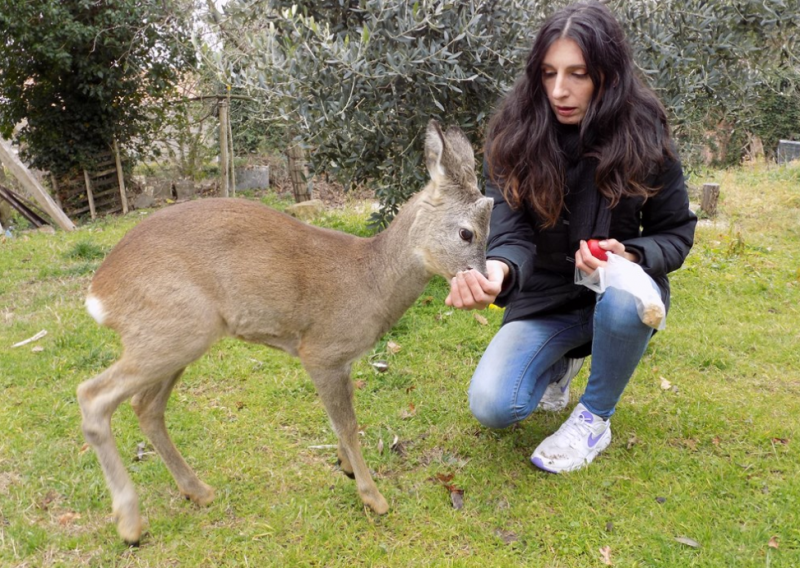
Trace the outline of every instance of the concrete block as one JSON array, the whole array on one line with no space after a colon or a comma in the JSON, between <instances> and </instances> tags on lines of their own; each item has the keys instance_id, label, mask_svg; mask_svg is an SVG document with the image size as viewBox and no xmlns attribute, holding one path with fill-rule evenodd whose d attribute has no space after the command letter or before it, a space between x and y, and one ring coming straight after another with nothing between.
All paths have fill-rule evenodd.
<instances>
[{"instance_id":1,"label":"concrete block","mask_svg":"<svg viewBox=\"0 0 800 568\"><path fill-rule=\"evenodd\" d=\"M781 164L800 159L800 142L785 140L780 140L778 146L776 155L777 163Z\"/></svg>"},{"instance_id":2,"label":"concrete block","mask_svg":"<svg viewBox=\"0 0 800 568\"><path fill-rule=\"evenodd\" d=\"M196 194L196 190L194 182L190 180L177 180L174 184L177 195L177 200L188 200L194 198Z\"/></svg>"},{"instance_id":3,"label":"concrete block","mask_svg":"<svg viewBox=\"0 0 800 568\"><path fill-rule=\"evenodd\" d=\"M264 189L269 187L269 165L263 166L251 166L244 168L235 169L236 186L235 187L236 191L250 189Z\"/></svg>"},{"instance_id":4,"label":"concrete block","mask_svg":"<svg viewBox=\"0 0 800 568\"><path fill-rule=\"evenodd\" d=\"M145 194L147 193L143 193L136 196L133 201L133 205L134 209L143 209L153 207L155 204L155 199L150 195Z\"/></svg>"}]
</instances>

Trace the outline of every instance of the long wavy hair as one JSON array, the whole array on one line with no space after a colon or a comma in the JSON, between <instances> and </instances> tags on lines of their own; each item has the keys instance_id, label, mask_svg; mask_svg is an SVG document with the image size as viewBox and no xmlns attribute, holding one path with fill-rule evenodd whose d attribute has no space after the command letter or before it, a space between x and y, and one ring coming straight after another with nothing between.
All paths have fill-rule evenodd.
<instances>
[{"instance_id":1,"label":"long wavy hair","mask_svg":"<svg viewBox=\"0 0 800 568\"><path fill-rule=\"evenodd\" d=\"M644 83L636 71L630 49L621 26L609 9L599 2L591 1L567 6L548 17L535 39L524 72L490 121L486 145L490 178L498 184L511 207L518 208L528 201L545 229L556 224L564 204L566 157L558 142L557 133L558 122L550 106L542 80L542 64L549 47L559 38L569 38L576 42L582 52L594 89L592 99L580 126L579 151L585 157L597 159L595 185L614 207L622 196L640 196L646 199L660 189L646 186L647 179L667 157L673 157L665 109L655 93Z\"/></svg>"}]
</instances>

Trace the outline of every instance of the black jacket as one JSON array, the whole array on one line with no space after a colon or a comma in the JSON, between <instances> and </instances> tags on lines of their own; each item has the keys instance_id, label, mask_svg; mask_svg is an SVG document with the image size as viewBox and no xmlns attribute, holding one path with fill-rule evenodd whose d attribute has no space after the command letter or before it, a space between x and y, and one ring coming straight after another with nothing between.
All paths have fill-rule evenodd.
<instances>
[{"instance_id":1,"label":"black jacket","mask_svg":"<svg viewBox=\"0 0 800 568\"><path fill-rule=\"evenodd\" d=\"M496 185L487 179L486 195L494 200L486 257L505 261L510 267L510 272L495 303L506 308L503 323L549 313L566 311L592 304L596 299L595 293L580 285L574 284L574 257L565 214L552 229L542 230L532 209L527 205L517 210L511 208ZM665 305L669 305L669 283L667 274L681 267L692 246L697 218L690 209L683 171L679 161L668 159L663 168L648 181L650 187L661 187L657 194L645 200L641 198L624 198L612 209L608 235L598 235L618 239L628 249L638 253L641 267L659 284ZM588 158L568 166L567 181L579 179L593 187L593 167L587 167Z\"/></svg>"}]
</instances>

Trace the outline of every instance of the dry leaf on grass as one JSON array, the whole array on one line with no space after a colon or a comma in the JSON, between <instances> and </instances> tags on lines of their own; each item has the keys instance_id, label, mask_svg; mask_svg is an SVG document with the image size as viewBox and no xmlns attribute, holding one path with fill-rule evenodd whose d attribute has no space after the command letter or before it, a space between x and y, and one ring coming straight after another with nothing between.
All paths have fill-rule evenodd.
<instances>
[{"instance_id":1,"label":"dry leaf on grass","mask_svg":"<svg viewBox=\"0 0 800 568\"><path fill-rule=\"evenodd\" d=\"M699 548L700 544L696 541L690 538L686 537L678 536L680 537L675 537L675 540L680 543L689 546L693 548Z\"/></svg>"},{"instance_id":2,"label":"dry leaf on grass","mask_svg":"<svg viewBox=\"0 0 800 568\"><path fill-rule=\"evenodd\" d=\"M355 388L360 390L364 388L366 385L366 381L362 380L356 380L354 383Z\"/></svg>"},{"instance_id":3,"label":"dry leaf on grass","mask_svg":"<svg viewBox=\"0 0 800 568\"><path fill-rule=\"evenodd\" d=\"M460 489L453 488L450 492L451 502L454 509L458 510L462 509L464 504L463 501L463 497L464 491Z\"/></svg>"},{"instance_id":4,"label":"dry leaf on grass","mask_svg":"<svg viewBox=\"0 0 800 568\"><path fill-rule=\"evenodd\" d=\"M65 526L70 524L74 521L81 518L81 515L78 513L72 512L68 512L59 516L58 522L61 526Z\"/></svg>"},{"instance_id":5,"label":"dry leaf on grass","mask_svg":"<svg viewBox=\"0 0 800 568\"><path fill-rule=\"evenodd\" d=\"M399 438L396 434L390 448L390 450L402 457L406 454L405 444L399 441Z\"/></svg>"},{"instance_id":6,"label":"dry leaf on grass","mask_svg":"<svg viewBox=\"0 0 800 568\"><path fill-rule=\"evenodd\" d=\"M662 377L660 377L660 388L663 390L669 390L672 386L670 382L666 378Z\"/></svg>"},{"instance_id":7,"label":"dry leaf on grass","mask_svg":"<svg viewBox=\"0 0 800 568\"><path fill-rule=\"evenodd\" d=\"M450 483L454 477L454 473L446 474L438 473L435 478L445 487L445 489L449 492L451 501L453 508L458 510L462 509L464 504L463 500L464 490L459 488L454 484Z\"/></svg>"},{"instance_id":8,"label":"dry leaf on grass","mask_svg":"<svg viewBox=\"0 0 800 568\"><path fill-rule=\"evenodd\" d=\"M403 410L400 414L400 418L403 419L407 419L413 417L416 413L416 409L414 404L409 402L409 406L407 410Z\"/></svg>"},{"instance_id":9,"label":"dry leaf on grass","mask_svg":"<svg viewBox=\"0 0 800 568\"><path fill-rule=\"evenodd\" d=\"M610 558L611 553L611 549L608 545L603 547L598 550L601 554L603 563L610 566L614 566Z\"/></svg>"},{"instance_id":10,"label":"dry leaf on grass","mask_svg":"<svg viewBox=\"0 0 800 568\"><path fill-rule=\"evenodd\" d=\"M58 499L59 495L55 491L51 490L38 502L39 507L43 510L48 510L51 504Z\"/></svg>"},{"instance_id":11,"label":"dry leaf on grass","mask_svg":"<svg viewBox=\"0 0 800 568\"><path fill-rule=\"evenodd\" d=\"M512 531L504 530L499 528L495 530L495 535L501 539L505 544L510 544L519 540L518 535Z\"/></svg>"},{"instance_id":12,"label":"dry leaf on grass","mask_svg":"<svg viewBox=\"0 0 800 568\"><path fill-rule=\"evenodd\" d=\"M402 348L400 345L393 341L388 341L386 346L388 351L393 354L394 354L398 353L401 349Z\"/></svg>"},{"instance_id":13,"label":"dry leaf on grass","mask_svg":"<svg viewBox=\"0 0 800 568\"><path fill-rule=\"evenodd\" d=\"M768 546L771 548L778 549L779 545L777 540L777 536L772 536L768 542Z\"/></svg>"},{"instance_id":14,"label":"dry leaf on grass","mask_svg":"<svg viewBox=\"0 0 800 568\"><path fill-rule=\"evenodd\" d=\"M142 461L151 455L155 455L155 451L148 451L148 446L146 442L141 442L137 445L137 449L135 461Z\"/></svg>"}]
</instances>

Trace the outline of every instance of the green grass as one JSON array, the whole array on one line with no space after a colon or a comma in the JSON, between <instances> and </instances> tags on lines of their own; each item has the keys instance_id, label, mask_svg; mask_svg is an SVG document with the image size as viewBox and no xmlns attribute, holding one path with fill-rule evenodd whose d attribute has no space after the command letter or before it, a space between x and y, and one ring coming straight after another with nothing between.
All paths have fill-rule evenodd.
<instances>
[{"instance_id":1,"label":"green grass","mask_svg":"<svg viewBox=\"0 0 800 568\"><path fill-rule=\"evenodd\" d=\"M96 325L82 308L86 288L103 255L144 216L138 212L84 226L73 233L21 234L0 244L0 538L0 566L400 566L604 566L600 549L608 546L614 567L800 566L800 419L800 169L760 166L710 173L694 182L715 181L721 184L720 218L701 223L690 259L673 277L673 305L666 330L654 338L613 419L615 440L589 469L562 476L545 475L529 466L528 456L541 439L556 429L567 414L535 414L513 430L491 431L479 426L467 409L466 394L472 371L500 322L501 310L487 310L488 326L443 304L448 287L439 277L370 355L355 365L356 401L365 457L392 509L381 518L363 509L353 482L336 470L334 449L335 439L312 384L297 361L280 352L227 339L186 371L169 404L167 421L177 446L203 479L217 489L216 501L204 509L182 500L161 460L146 446L145 460L137 460L137 445L145 441L128 404L118 410L113 424L120 451L138 488L149 531L138 549L127 549L117 536L110 512L110 500L97 460L82 438L75 387L113 362L120 350L115 334ZM362 235L369 210L330 211L316 222ZM463 490L463 509L454 509L446 484ZM10 346L44 329L44 338L13 350ZM390 370L378 374L369 363L386 359ZM586 382L586 366L579 376L572 401ZM699 549L676 541L676 536L695 540ZM386 345L390 340L402 346L395 354ZM674 388L662 390L662 376Z\"/></svg>"}]
</instances>

